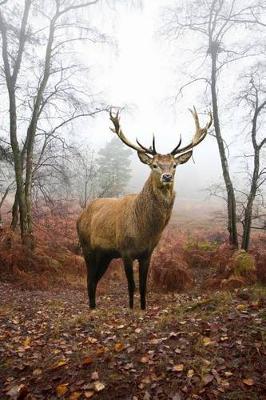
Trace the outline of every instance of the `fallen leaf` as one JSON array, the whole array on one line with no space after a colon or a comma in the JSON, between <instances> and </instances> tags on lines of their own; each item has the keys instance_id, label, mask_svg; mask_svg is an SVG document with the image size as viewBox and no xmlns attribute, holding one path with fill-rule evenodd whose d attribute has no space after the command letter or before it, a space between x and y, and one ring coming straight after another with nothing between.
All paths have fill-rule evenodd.
<instances>
[{"instance_id":1,"label":"fallen leaf","mask_svg":"<svg viewBox=\"0 0 266 400\"><path fill-rule=\"evenodd\" d=\"M151 339L150 342L150 344L155 344L155 345L159 344L161 340L159 339L153 338L155 339Z\"/></svg>"},{"instance_id":2,"label":"fallen leaf","mask_svg":"<svg viewBox=\"0 0 266 400\"><path fill-rule=\"evenodd\" d=\"M170 338L174 338L178 336L179 335L175 332L170 332L169 337Z\"/></svg>"},{"instance_id":3,"label":"fallen leaf","mask_svg":"<svg viewBox=\"0 0 266 400\"><path fill-rule=\"evenodd\" d=\"M90 356L86 356L82 361L82 366L86 366L92 364L93 362L92 358Z\"/></svg>"},{"instance_id":4,"label":"fallen leaf","mask_svg":"<svg viewBox=\"0 0 266 400\"><path fill-rule=\"evenodd\" d=\"M215 343L208 337L204 337L202 340L204 346L207 346L210 345Z\"/></svg>"},{"instance_id":5,"label":"fallen leaf","mask_svg":"<svg viewBox=\"0 0 266 400\"><path fill-rule=\"evenodd\" d=\"M34 369L33 372L33 376L40 376L42 374L42 370L38 368L36 369Z\"/></svg>"},{"instance_id":6,"label":"fallen leaf","mask_svg":"<svg viewBox=\"0 0 266 400\"><path fill-rule=\"evenodd\" d=\"M177 348L175 349L175 353L180 354L181 353L181 349Z\"/></svg>"},{"instance_id":7,"label":"fallen leaf","mask_svg":"<svg viewBox=\"0 0 266 400\"><path fill-rule=\"evenodd\" d=\"M106 352L106 349L103 347L99 348L97 348L96 353L97 356L100 356Z\"/></svg>"},{"instance_id":8,"label":"fallen leaf","mask_svg":"<svg viewBox=\"0 0 266 400\"><path fill-rule=\"evenodd\" d=\"M183 371L184 367L184 365L182 364L177 364L173 367L173 371L179 372Z\"/></svg>"},{"instance_id":9,"label":"fallen leaf","mask_svg":"<svg viewBox=\"0 0 266 400\"><path fill-rule=\"evenodd\" d=\"M122 342L119 342L115 344L114 348L116 352L120 352L124 350L125 346Z\"/></svg>"},{"instance_id":10,"label":"fallen leaf","mask_svg":"<svg viewBox=\"0 0 266 400\"><path fill-rule=\"evenodd\" d=\"M25 398L27 396L28 392L28 388L23 384L19 384L21 385L16 385L9 389L7 393L8 396L12 399L17 400L17 399L21 400Z\"/></svg>"},{"instance_id":11,"label":"fallen leaf","mask_svg":"<svg viewBox=\"0 0 266 400\"><path fill-rule=\"evenodd\" d=\"M87 339L87 343L88 342L93 344L97 342L97 339L92 337L88 337Z\"/></svg>"},{"instance_id":12,"label":"fallen leaf","mask_svg":"<svg viewBox=\"0 0 266 400\"><path fill-rule=\"evenodd\" d=\"M80 397L82 393L82 392L75 391L74 393L73 391L69 397L69 400L78 400Z\"/></svg>"},{"instance_id":13,"label":"fallen leaf","mask_svg":"<svg viewBox=\"0 0 266 400\"><path fill-rule=\"evenodd\" d=\"M239 311L243 311L247 309L247 305L243 304L238 304L236 307L237 310Z\"/></svg>"},{"instance_id":14,"label":"fallen leaf","mask_svg":"<svg viewBox=\"0 0 266 400\"><path fill-rule=\"evenodd\" d=\"M245 378L247 379L243 379L242 381L245 385L249 386L253 386L255 383L253 379L251 378Z\"/></svg>"},{"instance_id":15,"label":"fallen leaf","mask_svg":"<svg viewBox=\"0 0 266 400\"><path fill-rule=\"evenodd\" d=\"M214 378L214 376L210 374L207 374L203 376L202 381L204 385L205 386L212 382Z\"/></svg>"},{"instance_id":16,"label":"fallen leaf","mask_svg":"<svg viewBox=\"0 0 266 400\"><path fill-rule=\"evenodd\" d=\"M194 375L194 370L193 369L189 369L187 373L187 377L190 378Z\"/></svg>"},{"instance_id":17,"label":"fallen leaf","mask_svg":"<svg viewBox=\"0 0 266 400\"><path fill-rule=\"evenodd\" d=\"M56 369L61 367L67 364L67 360L60 360L54 364L49 368L53 369Z\"/></svg>"},{"instance_id":18,"label":"fallen leaf","mask_svg":"<svg viewBox=\"0 0 266 400\"><path fill-rule=\"evenodd\" d=\"M31 340L31 339L28 335L23 342L23 346L25 347L29 347Z\"/></svg>"},{"instance_id":19,"label":"fallen leaf","mask_svg":"<svg viewBox=\"0 0 266 400\"><path fill-rule=\"evenodd\" d=\"M58 397L62 397L68 390L68 385L70 384L66 383L65 384L61 384L56 387L56 393Z\"/></svg>"},{"instance_id":20,"label":"fallen leaf","mask_svg":"<svg viewBox=\"0 0 266 400\"><path fill-rule=\"evenodd\" d=\"M225 371L224 373L226 377L229 377L233 375L234 374L230 371Z\"/></svg>"},{"instance_id":21,"label":"fallen leaf","mask_svg":"<svg viewBox=\"0 0 266 400\"><path fill-rule=\"evenodd\" d=\"M149 392L147 391L146 390L143 398L143 400L150 400L151 398L151 396Z\"/></svg>"},{"instance_id":22,"label":"fallen leaf","mask_svg":"<svg viewBox=\"0 0 266 400\"><path fill-rule=\"evenodd\" d=\"M85 398L87 398L88 399L93 397L94 395L94 391L85 391L84 394Z\"/></svg>"},{"instance_id":23,"label":"fallen leaf","mask_svg":"<svg viewBox=\"0 0 266 400\"><path fill-rule=\"evenodd\" d=\"M147 356L143 356L142 358L141 356L140 362L143 363L148 363L149 362L149 358Z\"/></svg>"},{"instance_id":24,"label":"fallen leaf","mask_svg":"<svg viewBox=\"0 0 266 400\"><path fill-rule=\"evenodd\" d=\"M91 377L91 379L96 381L99 380L99 375L97 371L93 371L95 372L92 372Z\"/></svg>"},{"instance_id":25,"label":"fallen leaf","mask_svg":"<svg viewBox=\"0 0 266 400\"><path fill-rule=\"evenodd\" d=\"M98 381L97 380L94 384L94 387L97 392L98 392L102 391L105 387L105 386L102 382Z\"/></svg>"}]
</instances>

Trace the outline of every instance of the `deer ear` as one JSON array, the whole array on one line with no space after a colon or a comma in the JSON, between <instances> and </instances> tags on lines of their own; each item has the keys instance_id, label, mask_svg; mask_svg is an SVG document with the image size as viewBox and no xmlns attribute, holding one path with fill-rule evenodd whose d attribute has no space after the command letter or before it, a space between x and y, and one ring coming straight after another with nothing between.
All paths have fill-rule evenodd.
<instances>
[{"instance_id":1,"label":"deer ear","mask_svg":"<svg viewBox=\"0 0 266 400\"><path fill-rule=\"evenodd\" d=\"M190 151L188 152L183 154L177 157L175 157L175 162L176 160L177 164L183 164L187 162L191 157L192 155L192 151Z\"/></svg>"},{"instance_id":2,"label":"deer ear","mask_svg":"<svg viewBox=\"0 0 266 400\"><path fill-rule=\"evenodd\" d=\"M142 152L137 152L139 158L142 163L149 165L151 165L153 158L148 156L146 153Z\"/></svg>"}]
</instances>

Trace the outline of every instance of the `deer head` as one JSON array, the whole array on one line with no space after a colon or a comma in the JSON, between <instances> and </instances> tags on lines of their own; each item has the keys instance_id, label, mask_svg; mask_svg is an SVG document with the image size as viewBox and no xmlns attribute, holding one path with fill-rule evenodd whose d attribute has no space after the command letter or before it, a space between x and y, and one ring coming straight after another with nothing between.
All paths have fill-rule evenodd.
<instances>
[{"instance_id":1,"label":"deer head","mask_svg":"<svg viewBox=\"0 0 266 400\"><path fill-rule=\"evenodd\" d=\"M151 169L154 177L159 185L168 186L173 184L174 177L176 168L178 165L186 163L192 155L193 147L197 146L206 137L208 129L212 123L212 115L210 111L209 116L209 120L204 128L200 127L198 115L194 106L193 110L189 109L194 119L196 130L192 140L187 146L181 147L181 137L176 147L168 154L164 155L157 153L155 146L155 137L153 136L152 146L148 148L144 146L136 139L136 144L129 141L124 134L120 126L119 110L114 116L110 109L110 118L115 128L109 128L119 137L121 141L129 147L137 151L138 156L141 162L148 165Z\"/></svg>"}]
</instances>

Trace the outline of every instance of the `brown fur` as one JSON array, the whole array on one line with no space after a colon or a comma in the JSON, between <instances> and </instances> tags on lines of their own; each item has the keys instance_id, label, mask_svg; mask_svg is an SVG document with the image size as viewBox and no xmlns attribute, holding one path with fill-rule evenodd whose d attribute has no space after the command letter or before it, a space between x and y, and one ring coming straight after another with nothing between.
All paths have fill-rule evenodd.
<instances>
[{"instance_id":1,"label":"brown fur","mask_svg":"<svg viewBox=\"0 0 266 400\"><path fill-rule=\"evenodd\" d=\"M173 206L175 194L173 190L173 183L168 188L157 186L152 173L141 191L138 195L129 195L122 198L112 198L98 199L91 202L88 207L80 216L78 222L78 231L81 244L88 252L99 251L114 253L123 258L127 257L133 260L145 253L151 253L161 237L162 232L169 220Z\"/></svg>"},{"instance_id":2,"label":"brown fur","mask_svg":"<svg viewBox=\"0 0 266 400\"><path fill-rule=\"evenodd\" d=\"M173 188L173 181L176 165L187 161L191 157L191 153L177 157L170 155L156 155L151 158L144 154L139 154L140 160L151 167L152 171L141 192L136 195L129 195L122 198L109 198L93 200L79 218L77 224L78 233L88 271L88 293L91 307L95 308L95 296L97 284L105 272L111 260L119 257L123 259L127 278L130 300L130 307L133 307L133 295L135 288L132 263L136 258L139 262L141 308L145 308L146 283L149 264L152 253L159 241L162 233L170 218L174 202L175 194ZM162 180L165 174L171 177L169 183Z\"/></svg>"}]
</instances>

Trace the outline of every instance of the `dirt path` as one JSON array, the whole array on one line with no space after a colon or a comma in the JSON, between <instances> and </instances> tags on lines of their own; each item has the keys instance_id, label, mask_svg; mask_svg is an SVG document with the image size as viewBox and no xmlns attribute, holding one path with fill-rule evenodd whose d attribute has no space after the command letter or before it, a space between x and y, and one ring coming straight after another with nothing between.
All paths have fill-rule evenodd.
<instances>
[{"instance_id":1,"label":"dirt path","mask_svg":"<svg viewBox=\"0 0 266 400\"><path fill-rule=\"evenodd\" d=\"M139 311L139 297L136 298L136 309L131 313L127 308L127 290L122 284L111 286L107 295L99 297L98 309L92 313L87 306L86 293L72 290L44 291L19 291L10 285L1 283L0 288L1 297L0 312L0 399L88 399L129 399L133 400L168 399L176 400L187 399L265 399L266 387L266 349L266 331L265 290L258 288L239 291L233 294L219 293L201 296L195 295L171 295L150 293L147 313Z\"/></svg>"}]
</instances>

